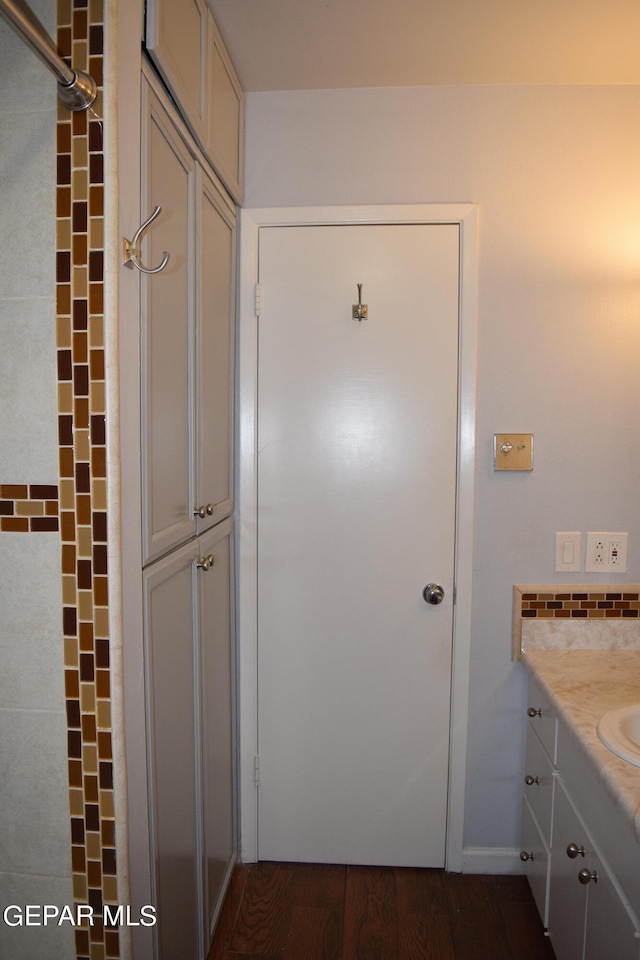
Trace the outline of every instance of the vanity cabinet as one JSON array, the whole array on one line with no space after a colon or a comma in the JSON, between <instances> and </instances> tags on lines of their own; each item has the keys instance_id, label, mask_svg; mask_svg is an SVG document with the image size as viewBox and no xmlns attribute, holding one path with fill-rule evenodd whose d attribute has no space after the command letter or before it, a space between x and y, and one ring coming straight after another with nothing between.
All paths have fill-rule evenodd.
<instances>
[{"instance_id":1,"label":"vanity cabinet","mask_svg":"<svg viewBox=\"0 0 640 960\"><path fill-rule=\"evenodd\" d=\"M606 795L596 772L582 754L562 720L557 717L546 696L536 683L531 679L528 698L528 729L523 808L522 855L532 891L558 960L640 960L638 912L640 908L640 849L620 813Z\"/></svg>"},{"instance_id":2,"label":"vanity cabinet","mask_svg":"<svg viewBox=\"0 0 640 960\"><path fill-rule=\"evenodd\" d=\"M148 568L143 575L148 769L152 847L152 896L157 909L156 955L164 960L202 960L208 953L213 923L236 856L235 791L235 649L234 645L232 523L229 518L211 531Z\"/></svg>"},{"instance_id":3,"label":"vanity cabinet","mask_svg":"<svg viewBox=\"0 0 640 960\"><path fill-rule=\"evenodd\" d=\"M243 198L244 94L216 24L204 0L147 0L146 47L156 67L180 108L187 124L228 190L239 204Z\"/></svg>"},{"instance_id":4,"label":"vanity cabinet","mask_svg":"<svg viewBox=\"0 0 640 960\"><path fill-rule=\"evenodd\" d=\"M158 274L143 275L141 337L142 359L142 420L143 564L147 564L219 522L233 511L232 401L235 306L236 220L234 207L175 115L145 80L143 84L143 207L150 212L158 205L162 211L148 230L143 245L143 262L153 268L169 253L168 265Z\"/></svg>"}]
</instances>

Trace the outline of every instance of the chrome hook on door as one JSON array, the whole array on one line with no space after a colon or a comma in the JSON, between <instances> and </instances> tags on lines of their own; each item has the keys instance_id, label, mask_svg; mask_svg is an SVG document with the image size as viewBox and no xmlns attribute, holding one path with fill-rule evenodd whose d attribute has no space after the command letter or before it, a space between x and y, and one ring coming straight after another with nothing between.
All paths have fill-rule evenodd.
<instances>
[{"instance_id":1,"label":"chrome hook on door","mask_svg":"<svg viewBox=\"0 0 640 960\"><path fill-rule=\"evenodd\" d=\"M161 212L161 206L156 206L153 212L147 220L138 228L131 241L123 237L124 266L132 270L134 266L141 272L147 274L155 274L161 272L166 266L169 260L169 253L164 251L161 263L156 268L148 268L143 265L140 260L139 242L143 233L150 224L158 217Z\"/></svg>"},{"instance_id":2,"label":"chrome hook on door","mask_svg":"<svg viewBox=\"0 0 640 960\"><path fill-rule=\"evenodd\" d=\"M352 319L360 321L364 319L368 319L368 305L362 303L362 283L357 283L358 291L358 303L352 305Z\"/></svg>"}]
</instances>

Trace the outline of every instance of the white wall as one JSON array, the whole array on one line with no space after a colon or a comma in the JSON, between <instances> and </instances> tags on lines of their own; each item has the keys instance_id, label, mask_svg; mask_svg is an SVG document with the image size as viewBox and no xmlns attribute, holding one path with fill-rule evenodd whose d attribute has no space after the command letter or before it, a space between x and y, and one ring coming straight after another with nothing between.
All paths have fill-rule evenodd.
<instances>
[{"instance_id":1,"label":"white wall","mask_svg":"<svg viewBox=\"0 0 640 960\"><path fill-rule=\"evenodd\" d=\"M519 799L523 770L523 709L525 681L522 668L510 662L511 585L515 583L598 582L596 575L553 573L555 530L626 530L630 533L628 574L612 580L640 581L640 442L640 87L461 87L250 93L247 98L246 207L375 203L477 202L480 213L479 321L476 510L471 691L465 846L510 847L519 844ZM532 474L495 474L492 469L492 434L511 430L535 434L535 468Z\"/></svg>"},{"instance_id":2,"label":"white wall","mask_svg":"<svg viewBox=\"0 0 640 960\"><path fill-rule=\"evenodd\" d=\"M0 900L3 910L7 904L73 904L63 666L62 609L59 534L52 532L0 532L0 781L3 790L0 808ZM58 484L55 307L55 143L56 101L55 80L0 18L0 144L0 430L0 484ZM41 956L56 960L76 956L72 928L12 927L0 923L0 954L18 960ZM32 7L51 32L55 29L55 0L36 0Z\"/></svg>"}]
</instances>

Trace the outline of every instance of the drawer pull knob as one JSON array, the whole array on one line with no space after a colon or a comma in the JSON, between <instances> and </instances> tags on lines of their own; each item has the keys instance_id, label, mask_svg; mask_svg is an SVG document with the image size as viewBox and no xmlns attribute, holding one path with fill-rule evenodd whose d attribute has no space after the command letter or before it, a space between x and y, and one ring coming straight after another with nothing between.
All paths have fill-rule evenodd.
<instances>
[{"instance_id":1,"label":"drawer pull knob","mask_svg":"<svg viewBox=\"0 0 640 960\"><path fill-rule=\"evenodd\" d=\"M212 516L214 512L214 504L209 502L206 506L206 513L208 516Z\"/></svg>"},{"instance_id":2,"label":"drawer pull knob","mask_svg":"<svg viewBox=\"0 0 640 960\"><path fill-rule=\"evenodd\" d=\"M200 518L204 519L206 515L206 508L204 505L198 507L194 509L194 516L200 517Z\"/></svg>"},{"instance_id":3,"label":"drawer pull knob","mask_svg":"<svg viewBox=\"0 0 640 960\"><path fill-rule=\"evenodd\" d=\"M205 572L207 571L214 565L215 559L213 553L196 562L197 569L201 569Z\"/></svg>"},{"instance_id":4,"label":"drawer pull knob","mask_svg":"<svg viewBox=\"0 0 640 960\"><path fill-rule=\"evenodd\" d=\"M520 851L520 858L522 862L530 861L534 861L534 852L529 853L525 851Z\"/></svg>"},{"instance_id":5,"label":"drawer pull knob","mask_svg":"<svg viewBox=\"0 0 640 960\"><path fill-rule=\"evenodd\" d=\"M592 881L596 884L598 879L596 871L590 872L587 868L583 868L578 875L579 882L584 885L588 884Z\"/></svg>"},{"instance_id":6,"label":"drawer pull knob","mask_svg":"<svg viewBox=\"0 0 640 960\"><path fill-rule=\"evenodd\" d=\"M575 859L579 856L585 857L585 850L583 846L579 847L574 843L570 843L567 847L566 851L568 858Z\"/></svg>"},{"instance_id":7,"label":"drawer pull knob","mask_svg":"<svg viewBox=\"0 0 640 960\"><path fill-rule=\"evenodd\" d=\"M534 777L530 775L524 777L526 786L530 786L535 784L539 785L540 781L538 776Z\"/></svg>"},{"instance_id":8,"label":"drawer pull knob","mask_svg":"<svg viewBox=\"0 0 640 960\"><path fill-rule=\"evenodd\" d=\"M542 713L540 708L537 709L533 707L529 707L527 711L527 715L531 718L533 718L537 716L541 717Z\"/></svg>"}]
</instances>

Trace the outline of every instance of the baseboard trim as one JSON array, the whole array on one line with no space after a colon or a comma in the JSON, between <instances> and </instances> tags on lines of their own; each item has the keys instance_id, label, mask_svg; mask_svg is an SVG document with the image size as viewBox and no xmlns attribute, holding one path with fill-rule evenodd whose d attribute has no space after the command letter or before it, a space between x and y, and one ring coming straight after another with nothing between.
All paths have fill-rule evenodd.
<instances>
[{"instance_id":1,"label":"baseboard trim","mask_svg":"<svg viewBox=\"0 0 640 960\"><path fill-rule=\"evenodd\" d=\"M488 847L464 847L462 858L462 872L469 874L515 875L525 873L526 864L520 859L520 848Z\"/></svg>"}]
</instances>

